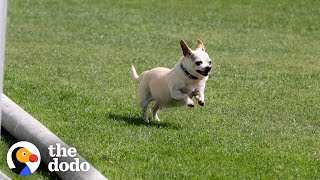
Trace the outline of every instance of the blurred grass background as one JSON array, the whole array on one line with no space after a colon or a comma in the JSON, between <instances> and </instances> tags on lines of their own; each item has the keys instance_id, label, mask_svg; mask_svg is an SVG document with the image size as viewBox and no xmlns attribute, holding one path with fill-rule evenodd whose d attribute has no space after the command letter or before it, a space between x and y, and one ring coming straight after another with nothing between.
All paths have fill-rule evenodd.
<instances>
[{"instance_id":1,"label":"blurred grass background","mask_svg":"<svg viewBox=\"0 0 320 180\"><path fill-rule=\"evenodd\" d=\"M45 0L41 1L23 0L9 0L7 34L4 93L36 118L70 145L76 147L79 153L110 179L232 179L289 179L293 178L316 179L320 176L319 110L320 106L320 35L320 2L312 0L300 1L296 0L270 1L249 0L231 1L154 1L60 0ZM195 47L197 38L202 38L208 53L214 61L214 69L216 73L210 76L205 93L207 106L191 108L182 107L164 110L160 115L162 122L145 125L140 118L140 108L138 104L137 87L131 80L129 73L130 64L134 64L139 72L158 66L173 67L182 55L178 40L184 39L190 47ZM5 162L6 152L15 140L6 133L0 143L0 160ZM54 179L51 174L42 170L29 177L33 179ZM3 162L0 169L10 176L17 178Z\"/></svg>"}]
</instances>

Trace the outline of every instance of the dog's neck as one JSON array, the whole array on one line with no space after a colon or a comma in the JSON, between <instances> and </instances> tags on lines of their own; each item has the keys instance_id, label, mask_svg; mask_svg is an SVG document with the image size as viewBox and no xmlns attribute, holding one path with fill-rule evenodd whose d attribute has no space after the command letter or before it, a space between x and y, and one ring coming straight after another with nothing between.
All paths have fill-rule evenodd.
<instances>
[{"instance_id":1,"label":"dog's neck","mask_svg":"<svg viewBox=\"0 0 320 180\"><path fill-rule=\"evenodd\" d=\"M191 79L195 80L199 79L197 77L192 75L192 73L191 75L189 71L188 73L188 70L184 67L182 63L180 63L180 67L185 74Z\"/></svg>"}]
</instances>

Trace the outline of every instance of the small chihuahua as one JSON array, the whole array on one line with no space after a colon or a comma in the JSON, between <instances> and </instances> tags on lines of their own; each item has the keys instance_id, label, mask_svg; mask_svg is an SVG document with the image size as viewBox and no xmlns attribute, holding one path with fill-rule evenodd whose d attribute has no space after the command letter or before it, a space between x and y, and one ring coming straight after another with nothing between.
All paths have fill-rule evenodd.
<instances>
[{"instance_id":1,"label":"small chihuahua","mask_svg":"<svg viewBox=\"0 0 320 180\"><path fill-rule=\"evenodd\" d=\"M151 110L154 118L159 121L158 114L159 110L166 107L172 107L185 104L189 107L194 107L194 103L191 99L194 95L199 105L204 106L204 94L205 84L208 79L208 76L211 70L211 60L209 56L205 51L204 46L201 40L197 41L197 49L192 51L182 39L180 43L183 53L183 55L173 69L171 69L160 67L149 70L144 72L139 76L136 71L135 67L131 65L131 79L139 84L139 89L140 105L142 109L142 117L145 122L150 123L147 114L147 109L148 105L151 101L155 101L155 104Z\"/></svg>"}]
</instances>

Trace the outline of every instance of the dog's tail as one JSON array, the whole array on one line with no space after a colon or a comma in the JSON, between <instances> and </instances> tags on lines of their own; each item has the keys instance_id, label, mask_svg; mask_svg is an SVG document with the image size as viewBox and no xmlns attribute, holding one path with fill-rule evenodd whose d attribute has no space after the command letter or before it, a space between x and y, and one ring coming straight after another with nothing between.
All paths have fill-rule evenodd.
<instances>
[{"instance_id":1,"label":"dog's tail","mask_svg":"<svg viewBox=\"0 0 320 180\"><path fill-rule=\"evenodd\" d=\"M139 82L139 76L136 71L135 67L132 65L131 66L131 77L134 82Z\"/></svg>"}]
</instances>

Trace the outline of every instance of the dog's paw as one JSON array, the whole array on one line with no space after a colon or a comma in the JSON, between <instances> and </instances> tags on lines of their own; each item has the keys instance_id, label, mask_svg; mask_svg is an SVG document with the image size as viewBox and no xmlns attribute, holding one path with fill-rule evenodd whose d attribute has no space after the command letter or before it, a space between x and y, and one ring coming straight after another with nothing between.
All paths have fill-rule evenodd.
<instances>
[{"instance_id":1,"label":"dog's paw","mask_svg":"<svg viewBox=\"0 0 320 180\"><path fill-rule=\"evenodd\" d=\"M186 105L189 107L194 107L194 103L193 102Z\"/></svg>"},{"instance_id":2,"label":"dog's paw","mask_svg":"<svg viewBox=\"0 0 320 180\"><path fill-rule=\"evenodd\" d=\"M149 119L147 118L143 118L144 122L148 124L150 123Z\"/></svg>"},{"instance_id":3,"label":"dog's paw","mask_svg":"<svg viewBox=\"0 0 320 180\"><path fill-rule=\"evenodd\" d=\"M194 103L189 97L186 102L186 105L189 107L194 107Z\"/></svg>"},{"instance_id":4,"label":"dog's paw","mask_svg":"<svg viewBox=\"0 0 320 180\"><path fill-rule=\"evenodd\" d=\"M204 106L206 104L202 101L198 101L198 103L200 106Z\"/></svg>"}]
</instances>

